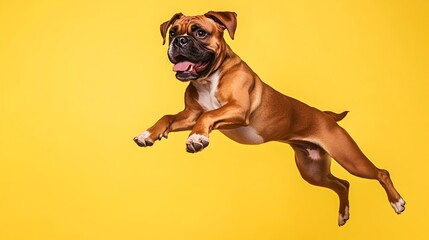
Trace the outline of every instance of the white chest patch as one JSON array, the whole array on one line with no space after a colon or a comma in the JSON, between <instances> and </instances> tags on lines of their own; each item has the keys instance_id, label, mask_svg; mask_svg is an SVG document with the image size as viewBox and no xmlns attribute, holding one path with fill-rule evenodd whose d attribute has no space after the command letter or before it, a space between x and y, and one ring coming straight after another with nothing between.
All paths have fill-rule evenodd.
<instances>
[{"instance_id":1,"label":"white chest patch","mask_svg":"<svg viewBox=\"0 0 429 240\"><path fill-rule=\"evenodd\" d=\"M209 80L209 81L202 83L194 83L193 85L197 90L198 94L198 98L197 101L205 111L208 111L217 109L221 107L221 105L215 96L219 81L219 70L218 70L212 74Z\"/></svg>"}]
</instances>

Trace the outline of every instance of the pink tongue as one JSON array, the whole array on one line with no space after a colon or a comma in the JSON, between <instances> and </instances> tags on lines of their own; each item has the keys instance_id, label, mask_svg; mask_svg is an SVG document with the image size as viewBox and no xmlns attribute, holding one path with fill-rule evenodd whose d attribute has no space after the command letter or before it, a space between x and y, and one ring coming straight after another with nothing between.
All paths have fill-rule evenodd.
<instances>
[{"instance_id":1,"label":"pink tongue","mask_svg":"<svg viewBox=\"0 0 429 240\"><path fill-rule=\"evenodd\" d=\"M195 67L195 63L194 63L187 61L183 61L185 62L180 62L174 65L173 67L173 71L178 72L178 71L182 72L189 71L192 65L193 66Z\"/></svg>"}]
</instances>

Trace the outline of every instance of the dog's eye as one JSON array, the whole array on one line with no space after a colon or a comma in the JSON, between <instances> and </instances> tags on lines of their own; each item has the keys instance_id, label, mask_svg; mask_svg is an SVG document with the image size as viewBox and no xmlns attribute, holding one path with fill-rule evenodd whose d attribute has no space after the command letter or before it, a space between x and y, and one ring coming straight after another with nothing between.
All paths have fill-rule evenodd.
<instances>
[{"instance_id":1,"label":"dog's eye","mask_svg":"<svg viewBox=\"0 0 429 240\"><path fill-rule=\"evenodd\" d=\"M199 31L195 31L197 32L195 33L197 37L203 39L207 37L208 33L206 31L202 30L197 30Z\"/></svg>"},{"instance_id":2,"label":"dog's eye","mask_svg":"<svg viewBox=\"0 0 429 240\"><path fill-rule=\"evenodd\" d=\"M174 30L170 30L169 33L169 35L171 38L175 36L176 35L176 31Z\"/></svg>"}]
</instances>

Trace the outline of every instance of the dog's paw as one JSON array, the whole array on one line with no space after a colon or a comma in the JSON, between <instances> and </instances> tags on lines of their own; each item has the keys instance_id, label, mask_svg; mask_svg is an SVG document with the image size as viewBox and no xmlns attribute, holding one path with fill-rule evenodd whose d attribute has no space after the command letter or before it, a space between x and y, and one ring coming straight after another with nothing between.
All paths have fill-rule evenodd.
<instances>
[{"instance_id":1,"label":"dog's paw","mask_svg":"<svg viewBox=\"0 0 429 240\"><path fill-rule=\"evenodd\" d=\"M349 211L349 209L346 205L344 214L340 213L339 212L338 223L339 226L343 226L346 223L350 216Z\"/></svg>"},{"instance_id":2,"label":"dog's paw","mask_svg":"<svg viewBox=\"0 0 429 240\"><path fill-rule=\"evenodd\" d=\"M195 153L201 151L206 147L209 145L209 141L208 137L198 134L191 134L187 140L186 144L186 148L187 152L191 153Z\"/></svg>"},{"instance_id":3,"label":"dog's paw","mask_svg":"<svg viewBox=\"0 0 429 240\"><path fill-rule=\"evenodd\" d=\"M401 214L405 209L405 204L406 204L404 200L401 198L396 202L391 202L391 205L394 209L397 214Z\"/></svg>"},{"instance_id":4,"label":"dog's paw","mask_svg":"<svg viewBox=\"0 0 429 240\"><path fill-rule=\"evenodd\" d=\"M137 136L133 139L137 144L138 146L143 147L152 146L154 143L155 142L148 137L151 135L150 132L146 131L141 134Z\"/></svg>"}]
</instances>

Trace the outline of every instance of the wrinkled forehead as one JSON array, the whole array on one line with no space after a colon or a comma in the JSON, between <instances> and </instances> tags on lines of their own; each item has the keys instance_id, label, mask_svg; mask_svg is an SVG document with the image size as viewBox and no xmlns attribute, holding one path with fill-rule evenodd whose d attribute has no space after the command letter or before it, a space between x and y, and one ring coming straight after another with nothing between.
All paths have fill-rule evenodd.
<instances>
[{"instance_id":1,"label":"wrinkled forehead","mask_svg":"<svg viewBox=\"0 0 429 240\"><path fill-rule=\"evenodd\" d=\"M202 15L200 16L183 16L174 23L171 28L176 30L179 34L182 34L190 32L197 28L201 28L207 31L212 32L216 29L217 29L217 25L214 20L213 20Z\"/></svg>"}]
</instances>

